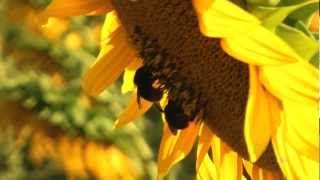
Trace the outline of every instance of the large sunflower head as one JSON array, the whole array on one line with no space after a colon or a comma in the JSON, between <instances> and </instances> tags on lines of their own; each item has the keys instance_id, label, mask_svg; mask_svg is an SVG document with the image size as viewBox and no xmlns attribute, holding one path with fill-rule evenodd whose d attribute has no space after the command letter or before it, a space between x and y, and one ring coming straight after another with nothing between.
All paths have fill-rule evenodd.
<instances>
[{"instance_id":1,"label":"large sunflower head","mask_svg":"<svg viewBox=\"0 0 320 180\"><path fill-rule=\"evenodd\" d=\"M315 168L318 164L319 158L318 154L319 146L317 103L319 98L318 71L315 67L318 47L314 33L309 30L310 18L317 8L318 1L254 1L200 0L188 1L140 0L136 1L124 0L86 0L65 2L58 0L54 0L43 14L63 17L73 15L107 13L101 36L101 50L96 62L84 76L83 85L88 94L97 95L113 82L125 71L123 91L134 91L128 106L116 121L116 126L121 126L142 114L154 104L163 115L165 126L159 154L159 175L164 175L172 165L184 158L190 151L199 135L199 143L197 157L198 179L217 178L237 179L242 178L243 166L252 178L259 178L259 172L262 178L279 178L283 175L287 178L315 177L320 173ZM299 173L299 167L303 167L304 171Z\"/></svg>"}]
</instances>

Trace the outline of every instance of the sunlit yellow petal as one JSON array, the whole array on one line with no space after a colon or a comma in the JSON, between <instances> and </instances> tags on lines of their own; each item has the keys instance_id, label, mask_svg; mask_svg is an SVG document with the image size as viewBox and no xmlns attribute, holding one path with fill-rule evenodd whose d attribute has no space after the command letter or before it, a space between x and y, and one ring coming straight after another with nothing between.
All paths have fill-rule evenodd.
<instances>
[{"instance_id":1,"label":"sunlit yellow petal","mask_svg":"<svg viewBox=\"0 0 320 180\"><path fill-rule=\"evenodd\" d=\"M272 141L275 152L277 159L278 162L282 171L285 175L287 179L318 179L319 177L319 161L312 160L305 156L299 153L293 148L288 144L287 140L284 136L285 132L286 134L286 129L282 123L278 128L277 132Z\"/></svg>"},{"instance_id":2,"label":"sunlit yellow petal","mask_svg":"<svg viewBox=\"0 0 320 180\"><path fill-rule=\"evenodd\" d=\"M67 2L64 0L53 0L48 7L42 14L44 16L66 17L70 16L89 15L87 14L94 15L100 13L106 13L111 10L112 10L111 1L109 0L68 0Z\"/></svg>"},{"instance_id":3,"label":"sunlit yellow petal","mask_svg":"<svg viewBox=\"0 0 320 180\"><path fill-rule=\"evenodd\" d=\"M90 95L97 95L102 92L105 88L111 84L121 75L125 68L125 67L129 65L131 61L135 60L137 58L134 50L128 45L127 38L126 34L124 30L116 21L114 13L109 13L106 18L106 22L103 28L102 48L98 57L95 63L87 72L84 77L82 83L84 90Z\"/></svg>"},{"instance_id":4,"label":"sunlit yellow petal","mask_svg":"<svg viewBox=\"0 0 320 180\"><path fill-rule=\"evenodd\" d=\"M126 68L123 76L123 82L121 88L121 93L123 94L133 91L135 87L135 85L133 81L134 80L135 70L130 70Z\"/></svg>"},{"instance_id":5,"label":"sunlit yellow petal","mask_svg":"<svg viewBox=\"0 0 320 180\"><path fill-rule=\"evenodd\" d=\"M200 123L196 123L194 122L189 124L189 125L186 129L178 131L177 135L173 135L168 127L168 126L165 122L163 129L163 133L159 151L158 156L158 178L160 178L167 174L168 170L175 164L181 160L188 155L192 148L198 134L199 129L200 127Z\"/></svg>"},{"instance_id":6,"label":"sunlit yellow petal","mask_svg":"<svg viewBox=\"0 0 320 180\"><path fill-rule=\"evenodd\" d=\"M318 74L319 76L319 71L309 64L304 62L298 62L279 66L266 66L259 68L261 69L260 73L261 81L264 85L268 91L270 91L273 95L282 100L290 100L302 103L303 104L307 104L316 106L317 102L319 98L319 82L318 84L319 79Z\"/></svg>"},{"instance_id":7,"label":"sunlit yellow petal","mask_svg":"<svg viewBox=\"0 0 320 180\"><path fill-rule=\"evenodd\" d=\"M197 155L196 166L197 170L199 169L201 164L207 153L210 147L213 136L213 135L210 129L204 124L203 124L201 129L197 150Z\"/></svg>"},{"instance_id":8,"label":"sunlit yellow petal","mask_svg":"<svg viewBox=\"0 0 320 180\"><path fill-rule=\"evenodd\" d=\"M221 180L228 180L232 179L237 180L241 180L242 178L242 161L241 159L236 152L232 151L230 147L223 142L216 136L214 136L212 143L212 149L214 162L217 168L217 173Z\"/></svg>"},{"instance_id":9,"label":"sunlit yellow petal","mask_svg":"<svg viewBox=\"0 0 320 180\"><path fill-rule=\"evenodd\" d=\"M101 31L100 38L100 44L101 48L102 48L110 42L110 38L117 30L123 28L120 26L122 26L118 17L115 11L112 11L108 13L107 14L104 21Z\"/></svg>"},{"instance_id":10,"label":"sunlit yellow petal","mask_svg":"<svg viewBox=\"0 0 320 180\"><path fill-rule=\"evenodd\" d=\"M197 180L213 180L218 179L217 174L216 168L214 164L210 158L208 154L205 154L204 158L203 156L203 161L201 162L201 166L200 166L198 171L197 172Z\"/></svg>"},{"instance_id":11,"label":"sunlit yellow petal","mask_svg":"<svg viewBox=\"0 0 320 180\"><path fill-rule=\"evenodd\" d=\"M260 22L257 18L250 14L231 2L226 0L193 0L193 4L197 12L198 16L200 29L203 34L210 37L227 37L237 35L242 35L247 32L254 27L259 26Z\"/></svg>"},{"instance_id":12,"label":"sunlit yellow petal","mask_svg":"<svg viewBox=\"0 0 320 180\"><path fill-rule=\"evenodd\" d=\"M269 143L271 135L270 120L272 118L270 114L267 92L263 88L260 83L256 66L251 65L249 66L250 76L250 86L245 118L244 133L245 140L246 142L250 160L251 162L255 162L260 156L264 151Z\"/></svg>"},{"instance_id":13,"label":"sunlit yellow petal","mask_svg":"<svg viewBox=\"0 0 320 180\"><path fill-rule=\"evenodd\" d=\"M125 42L118 41L116 46L110 45L105 48L109 48L102 57L97 59L95 63L87 72L84 76L82 83L84 89L88 94L93 96L99 94L108 86L118 79L123 72L125 68L130 62L131 60L135 58L135 53L131 49L127 49Z\"/></svg>"},{"instance_id":14,"label":"sunlit yellow petal","mask_svg":"<svg viewBox=\"0 0 320 180\"><path fill-rule=\"evenodd\" d=\"M152 105L152 103L143 99L144 98L140 98L140 105L138 104L137 99L137 93L135 90L132 94L128 104L125 110L121 113L120 114L114 125L117 128L119 128L134 120L145 113Z\"/></svg>"},{"instance_id":15,"label":"sunlit yellow petal","mask_svg":"<svg viewBox=\"0 0 320 180\"><path fill-rule=\"evenodd\" d=\"M283 101L284 113L284 122L286 130L283 136L292 147L300 154L314 160L319 161L319 141L320 143L319 134L319 114L317 106L305 105L301 105L300 103L289 101Z\"/></svg>"},{"instance_id":16,"label":"sunlit yellow petal","mask_svg":"<svg viewBox=\"0 0 320 180\"><path fill-rule=\"evenodd\" d=\"M274 34L268 30L261 26L250 29L245 35L233 36L222 40L221 44L224 50L229 54L237 59L242 61L246 63L257 65L280 65L286 63L291 63L300 60L300 57L282 40Z\"/></svg>"},{"instance_id":17,"label":"sunlit yellow petal","mask_svg":"<svg viewBox=\"0 0 320 180\"><path fill-rule=\"evenodd\" d=\"M130 63L127 67L127 69L132 70L136 70L143 65L143 61L139 58L137 58L132 61Z\"/></svg>"},{"instance_id":18,"label":"sunlit yellow petal","mask_svg":"<svg viewBox=\"0 0 320 180\"><path fill-rule=\"evenodd\" d=\"M121 88L121 92L124 94L133 91L135 87L134 80L135 71L141 66L142 66L142 61L139 59L137 58L131 62L126 68L123 77L123 82Z\"/></svg>"}]
</instances>

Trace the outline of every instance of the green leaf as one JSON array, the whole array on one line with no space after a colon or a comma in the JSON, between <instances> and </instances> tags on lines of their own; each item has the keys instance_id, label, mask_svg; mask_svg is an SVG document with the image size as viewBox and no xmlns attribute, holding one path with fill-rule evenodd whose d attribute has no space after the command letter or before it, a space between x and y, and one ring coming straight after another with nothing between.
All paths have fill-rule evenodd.
<instances>
[{"instance_id":1,"label":"green leaf","mask_svg":"<svg viewBox=\"0 0 320 180\"><path fill-rule=\"evenodd\" d=\"M312 32L313 37L318 41L319 41L319 32Z\"/></svg>"},{"instance_id":2,"label":"green leaf","mask_svg":"<svg viewBox=\"0 0 320 180\"><path fill-rule=\"evenodd\" d=\"M274 6L278 4L281 0L247 0L247 3L252 4L260 5L269 6Z\"/></svg>"},{"instance_id":3,"label":"green leaf","mask_svg":"<svg viewBox=\"0 0 320 180\"><path fill-rule=\"evenodd\" d=\"M316 67L318 70L319 68L319 51L311 58L310 63Z\"/></svg>"},{"instance_id":4,"label":"green leaf","mask_svg":"<svg viewBox=\"0 0 320 180\"><path fill-rule=\"evenodd\" d=\"M296 29L301 31L306 35L311 38L315 40L315 39L314 35L310 31L306 25L307 24L305 24L301 21L293 19L288 19L284 22L290 26L296 28Z\"/></svg>"},{"instance_id":5,"label":"green leaf","mask_svg":"<svg viewBox=\"0 0 320 180\"><path fill-rule=\"evenodd\" d=\"M318 45L317 41L316 41L297 29L294 28L284 24L282 24L276 28L276 33L294 49L303 59L310 60L318 51Z\"/></svg>"},{"instance_id":6,"label":"green leaf","mask_svg":"<svg viewBox=\"0 0 320 180\"><path fill-rule=\"evenodd\" d=\"M306 6L312 5L313 6L318 6L318 1L314 0L310 1L309 1L294 5L288 6L278 6L274 7L258 6L253 6L249 7L250 12L252 13L260 19L265 27L273 31L274 31L276 27L284 21L284 19L288 17L290 13L291 13L297 10Z\"/></svg>"},{"instance_id":7,"label":"green leaf","mask_svg":"<svg viewBox=\"0 0 320 180\"><path fill-rule=\"evenodd\" d=\"M310 26L311 20L313 13L319 10L319 2L315 3L309 4L303 7L298 9L291 13L289 17L293 19L297 19L297 20L301 21L308 27Z\"/></svg>"},{"instance_id":8,"label":"green leaf","mask_svg":"<svg viewBox=\"0 0 320 180\"><path fill-rule=\"evenodd\" d=\"M279 5L284 6L292 5L305 2L307 1L311 1L309 0L281 0L281 3L280 1Z\"/></svg>"}]
</instances>

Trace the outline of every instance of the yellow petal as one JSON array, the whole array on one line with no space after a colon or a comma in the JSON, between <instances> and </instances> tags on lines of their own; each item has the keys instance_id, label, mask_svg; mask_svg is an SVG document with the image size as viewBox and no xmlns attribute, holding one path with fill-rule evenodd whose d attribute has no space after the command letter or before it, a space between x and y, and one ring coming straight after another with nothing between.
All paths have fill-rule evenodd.
<instances>
[{"instance_id":1,"label":"yellow petal","mask_svg":"<svg viewBox=\"0 0 320 180\"><path fill-rule=\"evenodd\" d=\"M203 162L202 160L201 165L197 171L197 180L211 180L218 179L217 174L216 168L214 164L210 158L208 154L204 154L206 155L203 158Z\"/></svg>"},{"instance_id":2,"label":"yellow petal","mask_svg":"<svg viewBox=\"0 0 320 180\"><path fill-rule=\"evenodd\" d=\"M306 179L311 180L320 178L319 177L319 161L317 161L310 159L302 154L299 153L293 148L288 144L287 140L284 136L285 132L286 134L286 130L283 123L278 128L277 132L272 141L277 160L283 173L284 173L287 179Z\"/></svg>"},{"instance_id":3,"label":"yellow petal","mask_svg":"<svg viewBox=\"0 0 320 180\"><path fill-rule=\"evenodd\" d=\"M226 52L237 59L246 63L256 65L281 65L287 63L291 63L300 60L302 61L299 56L295 53L293 49L289 47L286 43L277 36L270 31L265 28L261 26L259 26L251 29L245 34L240 35L226 38L222 40L221 45Z\"/></svg>"},{"instance_id":4,"label":"yellow petal","mask_svg":"<svg viewBox=\"0 0 320 180\"><path fill-rule=\"evenodd\" d=\"M199 131L200 123L191 122L187 128L183 130L179 130L176 135L173 135L168 127L169 126L165 123L164 122L163 133L159 150L158 157L158 178L160 178L166 175L170 168L175 164L187 156L191 150L195 141Z\"/></svg>"},{"instance_id":5,"label":"yellow petal","mask_svg":"<svg viewBox=\"0 0 320 180\"><path fill-rule=\"evenodd\" d=\"M126 68L124 73L122 86L121 87L121 92L124 94L133 91L135 87L134 80L134 76L137 69L141 66L142 66L142 61L139 59L137 58L131 62Z\"/></svg>"},{"instance_id":6,"label":"yellow petal","mask_svg":"<svg viewBox=\"0 0 320 180\"><path fill-rule=\"evenodd\" d=\"M318 91L319 93L319 71L309 64L305 62L298 62L279 66L267 66L261 67L260 75L261 81L269 92L281 100L289 100L298 102L303 104L307 104L316 106L319 96Z\"/></svg>"},{"instance_id":7,"label":"yellow petal","mask_svg":"<svg viewBox=\"0 0 320 180\"><path fill-rule=\"evenodd\" d=\"M210 129L204 124L202 124L202 127L200 132L198 145L197 149L197 153L196 168L198 170L210 147L213 136L213 135Z\"/></svg>"},{"instance_id":8,"label":"yellow petal","mask_svg":"<svg viewBox=\"0 0 320 180\"><path fill-rule=\"evenodd\" d=\"M130 61L130 63L127 67L127 69L132 70L136 70L143 65L143 63L141 59L139 58L134 59L131 63Z\"/></svg>"},{"instance_id":9,"label":"yellow petal","mask_svg":"<svg viewBox=\"0 0 320 180\"><path fill-rule=\"evenodd\" d=\"M237 180L241 180L242 178L242 161L241 159L236 152L232 151L230 147L224 143L216 136L215 135L212 142L212 146L213 156L214 162L217 168L217 174L220 180L231 180L229 179Z\"/></svg>"},{"instance_id":10,"label":"yellow petal","mask_svg":"<svg viewBox=\"0 0 320 180\"><path fill-rule=\"evenodd\" d=\"M243 163L245 168L252 180L274 180L279 179L280 175L274 172L266 170L267 169L260 168L257 166L255 166L251 163L247 161L243 160Z\"/></svg>"},{"instance_id":11,"label":"yellow petal","mask_svg":"<svg viewBox=\"0 0 320 180\"><path fill-rule=\"evenodd\" d=\"M117 30L123 28L120 26L122 26L118 17L115 11L112 11L108 13L107 14L104 21L101 31L100 38L100 43L101 47L105 47L103 46L109 44L110 40L110 38ZM123 34L125 34L124 32Z\"/></svg>"},{"instance_id":12,"label":"yellow petal","mask_svg":"<svg viewBox=\"0 0 320 180\"><path fill-rule=\"evenodd\" d=\"M121 113L120 114L114 125L114 127L119 128L134 120L144 114L152 105L152 103L143 99L144 98L140 98L140 107L137 101L137 93L138 92L134 91L125 110Z\"/></svg>"},{"instance_id":13,"label":"yellow petal","mask_svg":"<svg viewBox=\"0 0 320 180\"><path fill-rule=\"evenodd\" d=\"M121 88L121 93L124 94L125 94L134 90L135 86L134 82L135 70L130 70L126 68L123 76L123 82Z\"/></svg>"},{"instance_id":14,"label":"yellow petal","mask_svg":"<svg viewBox=\"0 0 320 180\"><path fill-rule=\"evenodd\" d=\"M259 26L260 22L257 18L250 14L231 2L226 0L193 0L193 4L195 8L198 15L200 29L203 34L210 37L216 37L220 38L232 36L237 35L242 35L247 32L254 27Z\"/></svg>"},{"instance_id":15,"label":"yellow petal","mask_svg":"<svg viewBox=\"0 0 320 180\"><path fill-rule=\"evenodd\" d=\"M95 63L87 72L84 76L82 83L84 90L90 95L97 95L102 92L105 88L111 84L121 75L125 68L129 63L137 58L135 52L128 44L126 34L123 28L116 22L117 20L114 13L109 13L106 18L106 22L103 29L106 37L102 41L102 48L98 57Z\"/></svg>"},{"instance_id":16,"label":"yellow petal","mask_svg":"<svg viewBox=\"0 0 320 180\"><path fill-rule=\"evenodd\" d=\"M320 143L319 134L319 115L318 106L314 105L315 106L307 105L302 105L302 104L290 101L283 101L284 115L284 125L286 130L283 136L287 141L298 153L307 157L314 160L319 161L319 141Z\"/></svg>"},{"instance_id":17,"label":"yellow petal","mask_svg":"<svg viewBox=\"0 0 320 180\"><path fill-rule=\"evenodd\" d=\"M258 78L258 73L256 67L252 65L249 66L250 78L250 82L249 95L247 103L245 119L244 132L245 139L247 146L249 157L251 162L255 162L265 150L269 142L271 135L271 128L270 123L271 117L269 105L267 92L262 87Z\"/></svg>"},{"instance_id":18,"label":"yellow petal","mask_svg":"<svg viewBox=\"0 0 320 180\"><path fill-rule=\"evenodd\" d=\"M67 0L69 1L61 0L53 0L47 8L42 14L42 16L48 17L52 16L59 17L78 16L82 15L86 15L90 14L91 15L104 14L111 10L112 10L111 1L109 0Z\"/></svg>"}]
</instances>

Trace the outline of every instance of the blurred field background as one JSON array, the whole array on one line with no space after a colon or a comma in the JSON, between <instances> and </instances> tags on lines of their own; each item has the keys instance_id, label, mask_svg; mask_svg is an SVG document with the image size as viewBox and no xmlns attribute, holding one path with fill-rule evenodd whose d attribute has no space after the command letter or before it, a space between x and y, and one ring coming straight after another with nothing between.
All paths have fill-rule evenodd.
<instances>
[{"instance_id":1,"label":"blurred field background","mask_svg":"<svg viewBox=\"0 0 320 180\"><path fill-rule=\"evenodd\" d=\"M124 108L128 100L128 95L121 94L121 79L98 97L90 97L86 96L80 86L81 76L94 60L99 51L99 34L104 17L76 17L68 19L50 19L45 27L41 26L41 22L38 18L38 12L46 6L50 0L0 0L0 142L0 180L36 180L92 179L123 180L138 179L155 179L157 167L156 168L157 151L160 142L162 127L160 116L154 108L143 117L139 118L136 122L121 129L113 129L113 123L118 115ZM194 179L193 154L177 166L168 175L167 179Z\"/></svg>"}]
</instances>

